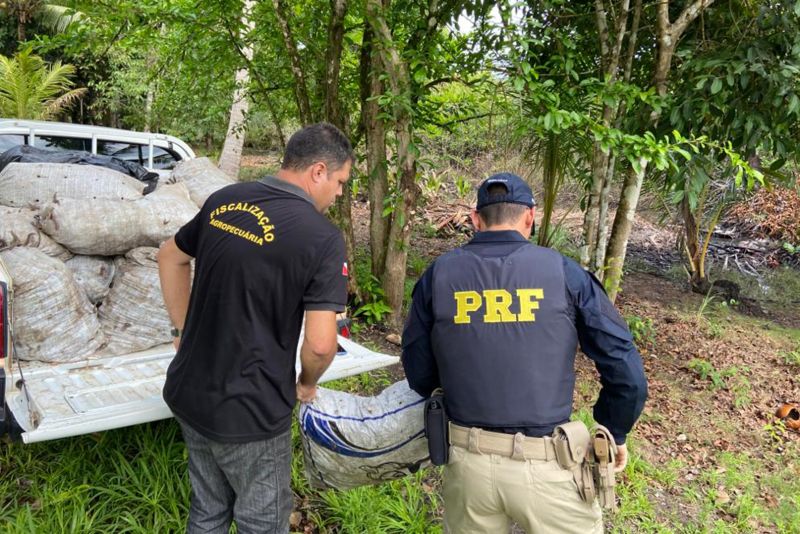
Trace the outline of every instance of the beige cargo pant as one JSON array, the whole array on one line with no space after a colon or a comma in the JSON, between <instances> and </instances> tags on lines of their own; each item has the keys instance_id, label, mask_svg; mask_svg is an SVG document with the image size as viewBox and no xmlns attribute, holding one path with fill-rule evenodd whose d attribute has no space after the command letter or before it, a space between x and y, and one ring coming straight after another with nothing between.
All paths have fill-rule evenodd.
<instances>
[{"instance_id":1,"label":"beige cargo pant","mask_svg":"<svg viewBox=\"0 0 800 534\"><path fill-rule=\"evenodd\" d=\"M444 533L449 534L468 534L473 533L508 534L512 518L529 534L569 533L582 534L603 533L602 511L596 500L590 505L581 500L570 472L562 469L555 461L535 460L514 460L494 454L477 454L456 446L451 446L449 463L444 468L443 496L444 502Z\"/></svg>"}]
</instances>

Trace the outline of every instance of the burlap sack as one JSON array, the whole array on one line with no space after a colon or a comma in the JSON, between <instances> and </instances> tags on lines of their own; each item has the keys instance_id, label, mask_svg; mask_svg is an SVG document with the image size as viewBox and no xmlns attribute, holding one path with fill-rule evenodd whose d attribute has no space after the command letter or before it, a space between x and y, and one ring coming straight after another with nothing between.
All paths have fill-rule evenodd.
<instances>
[{"instance_id":1,"label":"burlap sack","mask_svg":"<svg viewBox=\"0 0 800 534\"><path fill-rule=\"evenodd\" d=\"M66 199L46 205L39 213L39 225L42 230L75 254L110 256L121 254L140 246L157 246L175 234L178 229L195 215L199 208L190 200L184 183L161 186L153 193L134 201L108 200L80 200Z\"/></svg>"},{"instance_id":2,"label":"burlap sack","mask_svg":"<svg viewBox=\"0 0 800 534\"><path fill-rule=\"evenodd\" d=\"M132 200L141 197L146 184L122 173L107 168L88 165L45 163L10 163L0 174L0 204L15 207L37 207L56 200L67 199L98 200L96 199Z\"/></svg>"},{"instance_id":3,"label":"burlap sack","mask_svg":"<svg viewBox=\"0 0 800 534\"><path fill-rule=\"evenodd\" d=\"M172 340L170 332L172 325L166 310L161 291L156 256L159 249L146 247L132 250L117 262L117 270L110 291L98 310L102 328L109 341L106 350L112 354L125 354L149 348Z\"/></svg>"},{"instance_id":4,"label":"burlap sack","mask_svg":"<svg viewBox=\"0 0 800 534\"><path fill-rule=\"evenodd\" d=\"M37 211L24 208L15 208L0 206L0 250L21 246L37 248L46 254L64 261L69 259L73 256L68 250L57 243L34 226L34 219Z\"/></svg>"},{"instance_id":5,"label":"burlap sack","mask_svg":"<svg viewBox=\"0 0 800 534\"><path fill-rule=\"evenodd\" d=\"M116 270L114 262L111 258L100 256L88 256L78 255L65 262L66 266L72 271L75 281L84 292L89 300L95 305L104 299L108 293Z\"/></svg>"},{"instance_id":6,"label":"burlap sack","mask_svg":"<svg viewBox=\"0 0 800 534\"><path fill-rule=\"evenodd\" d=\"M208 159L209 158L200 158L185 160L179 163L172 172L172 179L178 182L184 183L187 187L192 200L197 206L202 207L208 197L214 192L222 188L235 182Z\"/></svg>"},{"instance_id":7,"label":"burlap sack","mask_svg":"<svg viewBox=\"0 0 800 534\"><path fill-rule=\"evenodd\" d=\"M12 317L14 328L14 344L19 360L31 360L47 362L65 362L83 359L97 352L105 342L94 307L76 284L69 269L59 260L50 257L37 249L28 247L16 247L0 253L0 257L8 269L13 282L14 294Z\"/></svg>"}]
</instances>

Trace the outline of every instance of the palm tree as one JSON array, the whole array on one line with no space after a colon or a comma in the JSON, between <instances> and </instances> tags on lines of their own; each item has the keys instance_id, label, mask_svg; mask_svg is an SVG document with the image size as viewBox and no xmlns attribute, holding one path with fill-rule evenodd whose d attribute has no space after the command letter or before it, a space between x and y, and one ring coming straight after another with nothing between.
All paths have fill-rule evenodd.
<instances>
[{"instance_id":1,"label":"palm tree","mask_svg":"<svg viewBox=\"0 0 800 534\"><path fill-rule=\"evenodd\" d=\"M1 0L0 5L1 9L17 20L17 27L18 41L23 42L26 38L26 26L35 18L39 18L43 25L58 33L63 32L70 23L81 18L81 13L65 6L48 3L41 0Z\"/></svg>"},{"instance_id":2,"label":"palm tree","mask_svg":"<svg viewBox=\"0 0 800 534\"><path fill-rule=\"evenodd\" d=\"M50 119L71 105L86 93L86 88L72 89L73 83L69 78L75 71L75 67L69 64L63 65L58 61L49 65L40 57L32 54L30 49L21 51L11 58L0 55L0 116L13 117L23 119Z\"/></svg>"}]
</instances>

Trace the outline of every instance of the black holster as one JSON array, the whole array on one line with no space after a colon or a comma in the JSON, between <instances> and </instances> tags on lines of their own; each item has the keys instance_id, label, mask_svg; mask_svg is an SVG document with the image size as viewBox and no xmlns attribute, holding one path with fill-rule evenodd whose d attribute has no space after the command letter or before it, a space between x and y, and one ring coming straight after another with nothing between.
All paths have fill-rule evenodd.
<instances>
[{"instance_id":1,"label":"black holster","mask_svg":"<svg viewBox=\"0 0 800 534\"><path fill-rule=\"evenodd\" d=\"M426 400L424 408L424 428L428 443L428 447L431 463L438 466L447 464L449 456L449 447L448 418L446 413L443 393L439 388L433 392L430 398Z\"/></svg>"}]
</instances>

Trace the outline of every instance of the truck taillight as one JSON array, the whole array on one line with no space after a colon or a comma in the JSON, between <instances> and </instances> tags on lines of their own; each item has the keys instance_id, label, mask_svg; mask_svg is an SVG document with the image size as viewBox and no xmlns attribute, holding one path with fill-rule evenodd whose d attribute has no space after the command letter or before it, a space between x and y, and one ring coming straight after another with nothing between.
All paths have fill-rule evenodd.
<instances>
[{"instance_id":1,"label":"truck taillight","mask_svg":"<svg viewBox=\"0 0 800 534\"><path fill-rule=\"evenodd\" d=\"M350 319L344 318L337 320L337 325L338 335L350 339Z\"/></svg>"}]
</instances>

